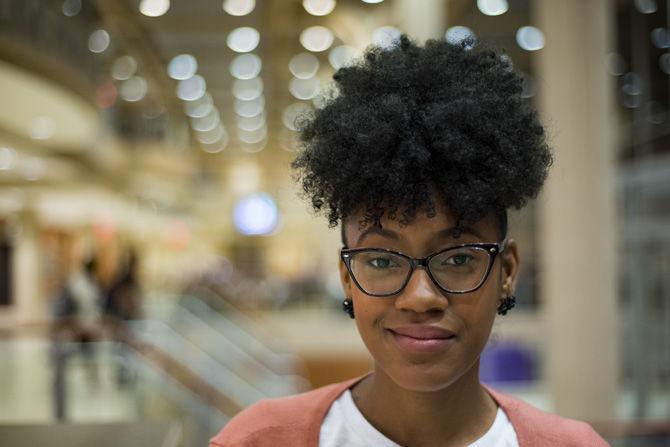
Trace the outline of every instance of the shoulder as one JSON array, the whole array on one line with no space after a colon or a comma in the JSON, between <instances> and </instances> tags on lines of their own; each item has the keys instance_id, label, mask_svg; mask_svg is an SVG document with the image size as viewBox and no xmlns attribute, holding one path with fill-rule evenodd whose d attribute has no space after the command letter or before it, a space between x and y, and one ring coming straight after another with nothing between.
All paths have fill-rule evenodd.
<instances>
[{"instance_id":1,"label":"shoulder","mask_svg":"<svg viewBox=\"0 0 670 447\"><path fill-rule=\"evenodd\" d=\"M608 447L607 442L586 422L567 418L543 411L519 399L486 387L489 392L504 410L516 432L520 445L575 447L581 446Z\"/></svg>"},{"instance_id":2,"label":"shoulder","mask_svg":"<svg viewBox=\"0 0 670 447\"><path fill-rule=\"evenodd\" d=\"M305 442L311 437L318 436L321 423L332 403L340 394L356 381L352 380L327 386L301 394L280 398L262 400L239 413L211 440L210 447L245 446L270 446L275 447L309 445Z\"/></svg>"}]
</instances>

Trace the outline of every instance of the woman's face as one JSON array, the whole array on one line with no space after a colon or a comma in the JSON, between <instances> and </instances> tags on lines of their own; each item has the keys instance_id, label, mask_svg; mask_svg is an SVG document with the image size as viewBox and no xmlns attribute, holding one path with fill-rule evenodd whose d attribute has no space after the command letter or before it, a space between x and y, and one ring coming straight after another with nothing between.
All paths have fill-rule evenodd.
<instances>
[{"instance_id":1,"label":"woman's face","mask_svg":"<svg viewBox=\"0 0 670 447\"><path fill-rule=\"evenodd\" d=\"M357 327L364 343L376 362L377 366L397 384L406 389L417 391L435 391L448 387L469 371L477 367L480 354L487 343L500 299L513 293L518 267L518 255L515 242L510 241L506 250L498 255L486 280L478 290L463 294L450 294L441 290L430 278L426 270L420 267L414 270L405 288L395 295L387 297L374 297L360 290L351 279L346 266L340 260L340 276L345 292L353 301ZM381 229L372 225L360 229L356 215L345 222L345 236L349 248L382 248L395 250L415 258L422 258L448 247L468 243L485 243L500 242L499 222L493 214L463 230L457 238L449 230L455 227L455 221L447 212L441 211L432 219L419 212L410 224L403 227L396 221L382 218ZM447 330L455 334L449 340Z\"/></svg>"}]
</instances>

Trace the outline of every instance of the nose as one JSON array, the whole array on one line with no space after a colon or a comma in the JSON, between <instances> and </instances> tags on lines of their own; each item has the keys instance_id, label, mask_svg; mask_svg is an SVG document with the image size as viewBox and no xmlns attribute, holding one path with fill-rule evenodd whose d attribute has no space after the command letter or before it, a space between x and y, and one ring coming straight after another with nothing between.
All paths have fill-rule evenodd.
<instances>
[{"instance_id":1,"label":"nose","mask_svg":"<svg viewBox=\"0 0 670 447\"><path fill-rule=\"evenodd\" d=\"M395 303L395 307L400 310L410 310L417 313L423 313L433 311L444 311L449 304L448 299L432 280L424 267L417 267L413 272L406 287L396 298Z\"/></svg>"}]
</instances>

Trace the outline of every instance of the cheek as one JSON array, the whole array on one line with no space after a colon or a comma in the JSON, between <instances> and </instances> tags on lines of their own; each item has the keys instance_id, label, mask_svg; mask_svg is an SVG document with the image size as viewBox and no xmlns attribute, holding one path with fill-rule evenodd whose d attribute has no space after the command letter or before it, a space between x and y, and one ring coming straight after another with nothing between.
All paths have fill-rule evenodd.
<instances>
[{"instance_id":1,"label":"cheek","mask_svg":"<svg viewBox=\"0 0 670 447\"><path fill-rule=\"evenodd\" d=\"M384 322L388 321L387 315L394 311L393 298L382 298L370 297L356 290L352 295L354 303L355 321L359 334L368 351L377 362L384 362L388 361L385 351L385 339Z\"/></svg>"},{"instance_id":2,"label":"cheek","mask_svg":"<svg viewBox=\"0 0 670 447\"><path fill-rule=\"evenodd\" d=\"M471 300L462 300L455 305L453 311L461 320L463 324L467 338L468 349L472 355L479 355L484 348L489 338L495 318L499 299L499 295L496 281L488 282L473 295Z\"/></svg>"}]
</instances>

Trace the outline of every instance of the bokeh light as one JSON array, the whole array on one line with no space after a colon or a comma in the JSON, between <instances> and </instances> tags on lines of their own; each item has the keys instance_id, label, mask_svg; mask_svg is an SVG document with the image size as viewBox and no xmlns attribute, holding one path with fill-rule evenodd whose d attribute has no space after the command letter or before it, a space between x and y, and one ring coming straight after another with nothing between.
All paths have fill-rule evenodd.
<instances>
[{"instance_id":1,"label":"bokeh light","mask_svg":"<svg viewBox=\"0 0 670 447\"><path fill-rule=\"evenodd\" d=\"M220 118L218 110L214 107L212 107L209 113L202 117L191 118L191 127L195 130L201 132L208 132L214 130L218 126L220 122Z\"/></svg>"},{"instance_id":2,"label":"bokeh light","mask_svg":"<svg viewBox=\"0 0 670 447\"><path fill-rule=\"evenodd\" d=\"M609 53L606 57L606 65L608 72L612 75L619 76L623 75L626 71L626 62L624 58L620 54L616 53Z\"/></svg>"},{"instance_id":3,"label":"bokeh light","mask_svg":"<svg viewBox=\"0 0 670 447\"><path fill-rule=\"evenodd\" d=\"M62 5L62 11L65 16L69 17L73 17L80 13L82 5L81 0L65 0Z\"/></svg>"},{"instance_id":4,"label":"bokeh light","mask_svg":"<svg viewBox=\"0 0 670 447\"><path fill-rule=\"evenodd\" d=\"M258 98L263 92L263 83L262 78L256 77L251 79L237 79L234 81L232 89L234 97L241 100L252 100Z\"/></svg>"},{"instance_id":5,"label":"bokeh light","mask_svg":"<svg viewBox=\"0 0 670 447\"><path fill-rule=\"evenodd\" d=\"M244 53L252 51L257 47L260 41L260 34L255 28L249 27L240 27L230 32L227 37L227 46L235 52Z\"/></svg>"},{"instance_id":6,"label":"bokeh light","mask_svg":"<svg viewBox=\"0 0 670 447\"><path fill-rule=\"evenodd\" d=\"M110 37L107 31L103 29L99 29L91 33L90 37L89 35L88 46L89 50L94 53L101 53L105 51L109 47L110 43Z\"/></svg>"},{"instance_id":7,"label":"bokeh light","mask_svg":"<svg viewBox=\"0 0 670 447\"><path fill-rule=\"evenodd\" d=\"M535 51L539 50L543 48L545 44L545 40L544 35L538 28L530 26L524 26L519 29L516 34L516 40L519 46L523 49L529 51Z\"/></svg>"},{"instance_id":8,"label":"bokeh light","mask_svg":"<svg viewBox=\"0 0 670 447\"><path fill-rule=\"evenodd\" d=\"M260 114L264 111L265 101L263 96L260 96L255 99L247 101L243 100L236 99L234 103L234 109L236 113L240 116L247 117L254 117Z\"/></svg>"},{"instance_id":9,"label":"bokeh light","mask_svg":"<svg viewBox=\"0 0 670 447\"><path fill-rule=\"evenodd\" d=\"M289 70L296 78L303 79L307 79L312 77L319 71L319 62L317 57L310 53L299 53L291 58L289 65Z\"/></svg>"},{"instance_id":10,"label":"bokeh light","mask_svg":"<svg viewBox=\"0 0 670 447\"><path fill-rule=\"evenodd\" d=\"M480 11L484 14L490 16L496 16L504 14L509 8L507 0L477 0L477 6Z\"/></svg>"},{"instance_id":11,"label":"bokeh light","mask_svg":"<svg viewBox=\"0 0 670 447\"><path fill-rule=\"evenodd\" d=\"M333 68L338 69L348 65L354 61L357 54L356 49L350 46L342 45L334 48L329 52L328 58L329 62Z\"/></svg>"},{"instance_id":12,"label":"bokeh light","mask_svg":"<svg viewBox=\"0 0 670 447\"><path fill-rule=\"evenodd\" d=\"M256 55L251 53L247 53L235 57L230 64L230 72L233 77L243 80L248 80L257 77L261 71L262 65L261 59Z\"/></svg>"},{"instance_id":13,"label":"bokeh light","mask_svg":"<svg viewBox=\"0 0 670 447\"><path fill-rule=\"evenodd\" d=\"M112 66L112 75L114 79L119 80L127 80L136 73L137 67L137 63L135 59L131 56L126 55L120 57L115 60Z\"/></svg>"},{"instance_id":14,"label":"bokeh light","mask_svg":"<svg viewBox=\"0 0 670 447\"><path fill-rule=\"evenodd\" d=\"M200 142L204 144L214 144L222 140L226 134L225 130L222 125L219 125L209 131L199 132L196 133L196 139Z\"/></svg>"},{"instance_id":15,"label":"bokeh light","mask_svg":"<svg viewBox=\"0 0 670 447\"><path fill-rule=\"evenodd\" d=\"M123 82L119 89L119 94L124 101L132 102L136 102L142 100L145 96L147 92L148 88L147 81L142 77L138 76L134 76L129 79Z\"/></svg>"},{"instance_id":16,"label":"bokeh light","mask_svg":"<svg viewBox=\"0 0 670 447\"><path fill-rule=\"evenodd\" d=\"M275 230L278 224L278 214L276 205L272 197L264 193L259 193L242 198L235 204L233 214L233 221L236 229L241 233L247 235L263 235L268 234Z\"/></svg>"},{"instance_id":17,"label":"bokeh light","mask_svg":"<svg viewBox=\"0 0 670 447\"><path fill-rule=\"evenodd\" d=\"M223 7L224 11L231 15L236 16L242 16L246 15L250 13L254 10L255 6L255 0L223 0Z\"/></svg>"},{"instance_id":18,"label":"bokeh light","mask_svg":"<svg viewBox=\"0 0 670 447\"><path fill-rule=\"evenodd\" d=\"M169 10L170 6L170 0L141 0L139 7L139 11L144 15L150 17L158 17L163 15Z\"/></svg>"},{"instance_id":19,"label":"bokeh light","mask_svg":"<svg viewBox=\"0 0 670 447\"><path fill-rule=\"evenodd\" d=\"M634 3L638 11L643 14L651 14L657 11L658 8L655 0L634 0Z\"/></svg>"},{"instance_id":20,"label":"bokeh light","mask_svg":"<svg viewBox=\"0 0 670 447\"><path fill-rule=\"evenodd\" d=\"M306 11L310 14L316 16L324 16L332 12L335 8L336 4L335 0L303 0L303 6Z\"/></svg>"},{"instance_id":21,"label":"bokeh light","mask_svg":"<svg viewBox=\"0 0 670 447\"><path fill-rule=\"evenodd\" d=\"M304 100L308 100L313 98L319 93L320 87L319 80L315 77L305 79L293 78L290 83L289 90L294 97L298 99Z\"/></svg>"},{"instance_id":22,"label":"bokeh light","mask_svg":"<svg viewBox=\"0 0 670 447\"><path fill-rule=\"evenodd\" d=\"M665 49L670 48L670 31L666 28L659 27L652 30L651 35L651 40L654 46L660 49Z\"/></svg>"},{"instance_id":23,"label":"bokeh light","mask_svg":"<svg viewBox=\"0 0 670 447\"><path fill-rule=\"evenodd\" d=\"M334 35L331 30L323 26L313 26L304 30L300 35L300 41L304 48L310 51L319 52L327 50L332 44L334 40Z\"/></svg>"},{"instance_id":24,"label":"bokeh light","mask_svg":"<svg viewBox=\"0 0 670 447\"><path fill-rule=\"evenodd\" d=\"M190 78L196 74L198 66L196 58L189 54L180 54L171 59L168 65L168 74L172 79L179 80L185 80Z\"/></svg>"},{"instance_id":25,"label":"bokeh light","mask_svg":"<svg viewBox=\"0 0 670 447\"><path fill-rule=\"evenodd\" d=\"M179 82L177 88L177 97L186 101L194 101L200 99L206 92L206 81L199 75L195 75Z\"/></svg>"},{"instance_id":26,"label":"bokeh light","mask_svg":"<svg viewBox=\"0 0 670 447\"><path fill-rule=\"evenodd\" d=\"M211 95L207 93L198 99L193 101L188 101L184 103L184 107L186 115L192 118L198 118L203 117L210 113L213 108L213 103Z\"/></svg>"},{"instance_id":27,"label":"bokeh light","mask_svg":"<svg viewBox=\"0 0 670 447\"><path fill-rule=\"evenodd\" d=\"M236 121L238 128L247 131L255 131L263 127L266 122L264 113L261 113L254 116L247 117L238 115L236 117Z\"/></svg>"}]
</instances>

